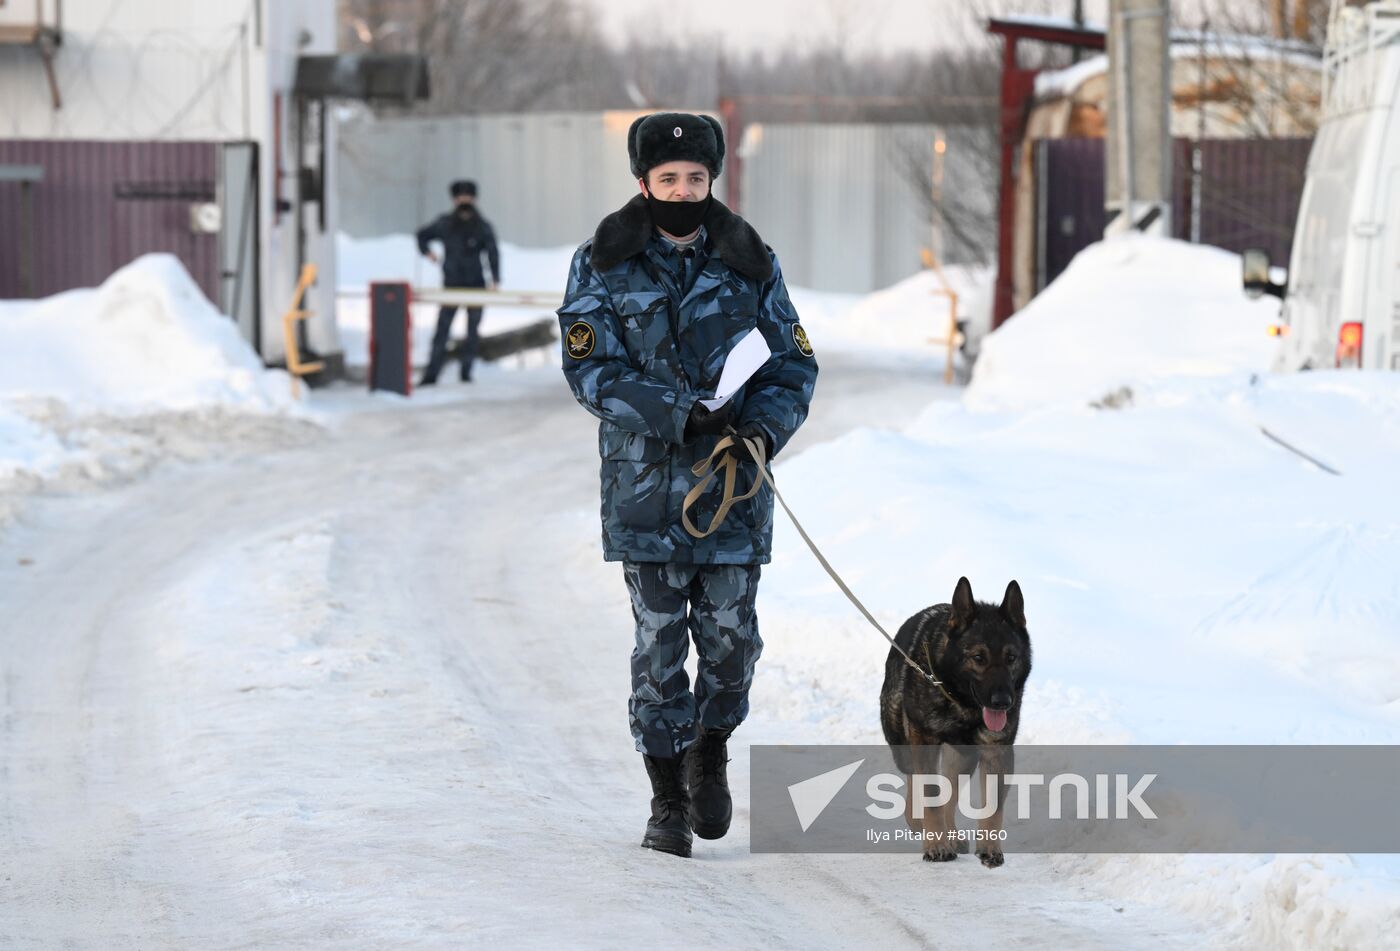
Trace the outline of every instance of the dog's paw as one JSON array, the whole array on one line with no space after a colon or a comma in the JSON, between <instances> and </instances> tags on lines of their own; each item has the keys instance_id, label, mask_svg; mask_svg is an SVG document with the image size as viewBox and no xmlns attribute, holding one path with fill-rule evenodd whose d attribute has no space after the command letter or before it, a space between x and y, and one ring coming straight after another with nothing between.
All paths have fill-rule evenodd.
<instances>
[{"instance_id":1,"label":"dog's paw","mask_svg":"<svg viewBox=\"0 0 1400 951\"><path fill-rule=\"evenodd\" d=\"M952 846L939 844L928 847L923 851L923 860L929 862L947 862L954 861L958 857L956 849Z\"/></svg>"},{"instance_id":2,"label":"dog's paw","mask_svg":"<svg viewBox=\"0 0 1400 951\"><path fill-rule=\"evenodd\" d=\"M977 854L983 866L990 868L997 868L1004 864L1005 858L1003 853L1000 848L987 848L978 850Z\"/></svg>"}]
</instances>

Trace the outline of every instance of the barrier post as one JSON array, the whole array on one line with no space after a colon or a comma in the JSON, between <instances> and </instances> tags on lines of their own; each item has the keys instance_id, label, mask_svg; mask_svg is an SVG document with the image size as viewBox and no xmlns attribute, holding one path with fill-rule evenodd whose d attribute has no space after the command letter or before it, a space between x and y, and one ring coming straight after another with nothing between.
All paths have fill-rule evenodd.
<instances>
[{"instance_id":1,"label":"barrier post","mask_svg":"<svg viewBox=\"0 0 1400 951\"><path fill-rule=\"evenodd\" d=\"M323 361L303 362L300 357L295 328L296 321L305 319L314 313L301 307L306 291L316 279L317 269L315 263L305 263L303 267L289 309L283 316L284 343L287 369L292 376L292 396L300 400L300 387L301 377L324 370Z\"/></svg>"}]
</instances>

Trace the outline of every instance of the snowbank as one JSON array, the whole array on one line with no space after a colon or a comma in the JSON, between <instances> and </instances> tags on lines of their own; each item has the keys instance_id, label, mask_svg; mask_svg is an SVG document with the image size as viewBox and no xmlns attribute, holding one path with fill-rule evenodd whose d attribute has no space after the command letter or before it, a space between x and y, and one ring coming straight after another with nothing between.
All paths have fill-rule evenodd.
<instances>
[{"instance_id":1,"label":"snowbank","mask_svg":"<svg viewBox=\"0 0 1400 951\"><path fill-rule=\"evenodd\" d=\"M134 455L150 463L175 426L193 427L203 436L218 436L223 421L246 415L281 416L296 412L287 373L266 370L232 323L207 300L177 258L167 254L145 255L116 272L99 287L67 292L36 301L0 301L0 491L17 480L47 479L76 468L94 478L113 466L131 472Z\"/></svg>"},{"instance_id":2,"label":"snowbank","mask_svg":"<svg viewBox=\"0 0 1400 951\"><path fill-rule=\"evenodd\" d=\"M130 411L171 410L216 406L264 412L282 410L292 403L287 374L267 371L229 318L217 312L173 254L147 254L111 275L98 289L72 291L34 302L5 302L0 308L0 396L9 401L34 397L57 399L75 410Z\"/></svg>"},{"instance_id":3,"label":"snowbank","mask_svg":"<svg viewBox=\"0 0 1400 951\"><path fill-rule=\"evenodd\" d=\"M970 405L980 409L1025 409L1060 401L1088 403L1123 387L1181 376L1205 377L1268 369L1278 342L1266 332L1278 315L1277 300L1249 300L1241 290L1239 256L1223 250L1150 236L1133 236L1090 246L1077 256L1063 274L1013 318L984 340L966 397Z\"/></svg>"},{"instance_id":4,"label":"snowbank","mask_svg":"<svg viewBox=\"0 0 1400 951\"><path fill-rule=\"evenodd\" d=\"M54 434L0 402L0 485L22 474L47 475L61 467L65 455L63 445Z\"/></svg>"},{"instance_id":5,"label":"snowbank","mask_svg":"<svg viewBox=\"0 0 1400 951\"><path fill-rule=\"evenodd\" d=\"M869 353L877 350L929 359L944 359L951 302L942 282L934 272L925 270L871 295L850 295L815 292L799 287L789 287L789 293L814 346L820 351L835 349L844 352ZM993 272L987 267L945 267L948 289L957 295L959 316L974 318L989 307Z\"/></svg>"},{"instance_id":6,"label":"snowbank","mask_svg":"<svg viewBox=\"0 0 1400 951\"><path fill-rule=\"evenodd\" d=\"M965 573L980 597L994 601L1013 577L1024 590L1036 654L1019 740L1028 743L1400 743L1400 655L1393 646L1400 604L1393 566L1400 561L1400 520L1393 502L1393 474L1400 464L1400 376L1322 373L1166 383L1138 394L1131 406L1117 411L1059 405L1034 413L984 413L956 403L936 404L905 434L864 430L807 451L778 467L784 494L838 570L890 629L925 605L949 600L956 579ZM1400 921L1400 869L1392 857L1066 857L1054 866L1093 875L1125 897L1171 903L1265 946L1381 948ZM881 682L885 651L812 559L790 524L780 517L767 581L766 656L783 670L753 703L819 727L823 741L880 742L872 706ZM1329 475L1264 437L1261 424L1344 473ZM879 494L852 496L845 486L879 484Z\"/></svg>"}]
</instances>

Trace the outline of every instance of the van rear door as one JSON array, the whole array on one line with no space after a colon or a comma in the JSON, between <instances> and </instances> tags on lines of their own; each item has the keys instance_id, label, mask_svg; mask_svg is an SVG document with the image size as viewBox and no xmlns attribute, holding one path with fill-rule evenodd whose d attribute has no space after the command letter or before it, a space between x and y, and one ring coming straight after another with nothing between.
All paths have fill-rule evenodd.
<instances>
[{"instance_id":1,"label":"van rear door","mask_svg":"<svg viewBox=\"0 0 1400 951\"><path fill-rule=\"evenodd\" d=\"M1388 307L1377 307L1378 319L1374 330L1377 334L1376 346L1381 348L1378 367L1400 371L1400 163L1390 169L1388 192L1388 214L1385 220L1384 253L1379 284L1383 293L1388 293Z\"/></svg>"}]
</instances>

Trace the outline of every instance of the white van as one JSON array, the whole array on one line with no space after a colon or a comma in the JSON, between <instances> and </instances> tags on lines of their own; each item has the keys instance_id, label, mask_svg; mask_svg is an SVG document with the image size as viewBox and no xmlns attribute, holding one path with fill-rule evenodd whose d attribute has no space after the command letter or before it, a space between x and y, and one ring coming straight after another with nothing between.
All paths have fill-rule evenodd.
<instances>
[{"instance_id":1,"label":"white van","mask_svg":"<svg viewBox=\"0 0 1400 951\"><path fill-rule=\"evenodd\" d=\"M1277 370L1335 367L1400 370L1400 0L1333 0L1327 40L1322 119L1310 154L1286 280L1282 285L1271 280L1269 255L1256 249L1244 252L1244 287L1253 297L1268 292L1283 299Z\"/></svg>"}]
</instances>

